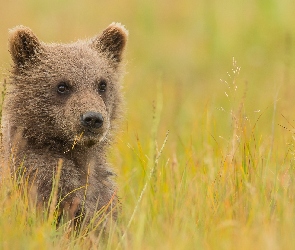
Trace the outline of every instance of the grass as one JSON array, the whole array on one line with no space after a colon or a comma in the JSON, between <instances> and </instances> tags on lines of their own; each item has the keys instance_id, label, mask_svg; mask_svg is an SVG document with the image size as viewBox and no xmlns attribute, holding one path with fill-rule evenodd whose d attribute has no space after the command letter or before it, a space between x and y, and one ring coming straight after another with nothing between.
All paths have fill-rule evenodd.
<instances>
[{"instance_id":1,"label":"grass","mask_svg":"<svg viewBox=\"0 0 295 250\"><path fill-rule=\"evenodd\" d=\"M42 40L67 42L95 34L112 22L119 21L126 25L130 33L127 55L127 74L124 81L127 110L117 141L110 153L109 158L115 168L123 210L117 224L112 225L106 240L97 239L92 233L73 238L65 226L56 231L51 219L38 214L23 191L24 187L9 178L3 166L0 190L0 249L213 249L293 249L295 242L292 233L295 229L295 179L294 106L295 54L294 3L288 0L276 1L198 1L186 0L178 4L167 1L139 1L127 0L119 2L86 0L82 3L75 1L27 1L0 2L0 64L1 80L5 78L10 62L7 46L7 30L18 24L30 26Z\"/></svg>"}]
</instances>

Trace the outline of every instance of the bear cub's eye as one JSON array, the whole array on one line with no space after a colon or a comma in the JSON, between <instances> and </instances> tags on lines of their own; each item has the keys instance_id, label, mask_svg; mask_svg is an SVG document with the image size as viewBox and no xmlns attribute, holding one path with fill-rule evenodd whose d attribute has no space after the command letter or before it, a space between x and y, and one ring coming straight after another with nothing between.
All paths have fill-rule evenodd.
<instances>
[{"instance_id":1,"label":"bear cub's eye","mask_svg":"<svg viewBox=\"0 0 295 250\"><path fill-rule=\"evenodd\" d=\"M107 82L104 80L100 80L98 87L99 92L101 93L106 91L107 87Z\"/></svg>"},{"instance_id":2,"label":"bear cub's eye","mask_svg":"<svg viewBox=\"0 0 295 250\"><path fill-rule=\"evenodd\" d=\"M69 87L67 83L65 82L61 82L57 85L57 89L58 93L63 94L64 94L69 91Z\"/></svg>"}]
</instances>

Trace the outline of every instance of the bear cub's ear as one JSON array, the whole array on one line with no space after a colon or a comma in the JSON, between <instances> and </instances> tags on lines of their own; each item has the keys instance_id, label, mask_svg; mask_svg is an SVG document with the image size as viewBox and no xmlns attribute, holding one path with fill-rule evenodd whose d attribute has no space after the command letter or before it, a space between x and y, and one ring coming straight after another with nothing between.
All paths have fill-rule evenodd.
<instances>
[{"instance_id":1,"label":"bear cub's ear","mask_svg":"<svg viewBox=\"0 0 295 250\"><path fill-rule=\"evenodd\" d=\"M9 47L10 53L14 62L17 66L23 66L27 63L32 61L37 58L38 53L40 53L42 49L42 47L38 39L29 28L22 26L18 26L10 30L9 45Z\"/></svg>"},{"instance_id":2,"label":"bear cub's ear","mask_svg":"<svg viewBox=\"0 0 295 250\"><path fill-rule=\"evenodd\" d=\"M104 54L115 63L117 63L121 62L125 46L127 41L128 33L124 26L119 23L113 23L107 27L102 33L102 34L96 37L92 42L91 46L99 52Z\"/></svg>"}]
</instances>

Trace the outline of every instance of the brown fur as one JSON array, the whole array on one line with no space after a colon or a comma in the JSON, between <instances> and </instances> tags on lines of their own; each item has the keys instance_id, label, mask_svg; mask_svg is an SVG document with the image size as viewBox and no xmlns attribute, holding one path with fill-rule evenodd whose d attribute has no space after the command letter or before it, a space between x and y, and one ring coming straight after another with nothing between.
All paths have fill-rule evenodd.
<instances>
[{"instance_id":1,"label":"brown fur","mask_svg":"<svg viewBox=\"0 0 295 250\"><path fill-rule=\"evenodd\" d=\"M4 103L2 125L4 162L14 171L22 165L26 168L26 174L35 187L38 205L45 204L49 201L53 180L59 160L63 159L58 191L58 197L62 199L60 208L70 214L72 218L81 214L89 219L98 211L107 206L106 211L116 217L115 206L117 202L116 189L111 179L113 172L109 169L106 159L106 151L111 141L116 122L121 113L122 101L120 81L123 73L122 66L122 56L127 40L128 33L122 25L113 23L99 35L92 39L68 44L46 44L40 41L28 27L19 26L10 31L9 47L13 62L10 78ZM94 133L81 125L81 116L90 111L102 114L104 121L102 126ZM57 91L59 83L64 83L68 86L66 93L62 94ZM106 92L99 92L99 85L102 81L107 84Z\"/></svg>"}]
</instances>

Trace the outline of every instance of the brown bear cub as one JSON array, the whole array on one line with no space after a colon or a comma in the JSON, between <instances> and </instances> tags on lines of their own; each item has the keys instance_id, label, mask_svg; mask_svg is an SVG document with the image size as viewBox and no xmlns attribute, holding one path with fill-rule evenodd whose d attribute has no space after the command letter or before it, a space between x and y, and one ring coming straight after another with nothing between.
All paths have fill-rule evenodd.
<instances>
[{"instance_id":1,"label":"brown bear cub","mask_svg":"<svg viewBox=\"0 0 295 250\"><path fill-rule=\"evenodd\" d=\"M100 219L104 216L116 217L117 198L115 185L112 181L113 172L109 168L106 159L106 152L110 144L117 120L121 116L122 106L122 98L120 81L123 74L123 66L122 59L127 39L128 33L124 27L117 23L113 23L100 34L92 39L80 41L68 44L47 44L40 41L28 27L19 26L10 31L9 46L13 62L4 102L2 122L2 135L4 164L9 167L15 173L19 168L24 169L25 176L35 191L38 206L48 205L52 191L53 183L60 162L61 167L57 194L60 214L67 214L68 219L75 220L82 217L88 222L97 215Z\"/></svg>"}]
</instances>

